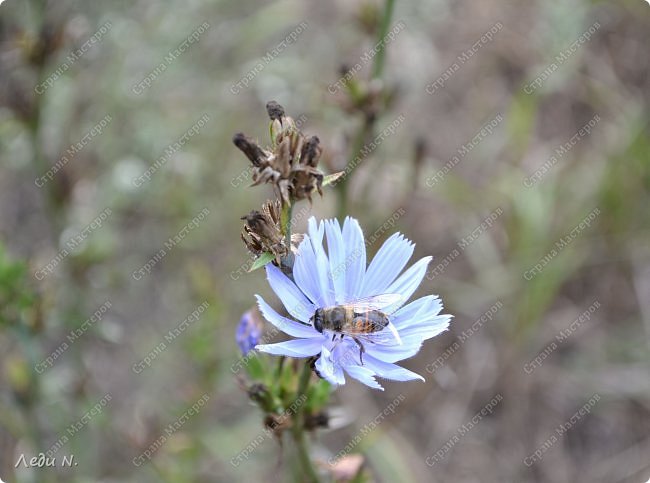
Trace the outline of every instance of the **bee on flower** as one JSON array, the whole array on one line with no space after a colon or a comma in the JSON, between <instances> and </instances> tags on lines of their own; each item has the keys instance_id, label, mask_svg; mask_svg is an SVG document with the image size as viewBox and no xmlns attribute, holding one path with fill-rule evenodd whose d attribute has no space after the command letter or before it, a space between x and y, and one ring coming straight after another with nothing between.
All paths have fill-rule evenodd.
<instances>
[{"instance_id":1,"label":"bee on flower","mask_svg":"<svg viewBox=\"0 0 650 483\"><path fill-rule=\"evenodd\" d=\"M292 271L288 276L273 264L266 265L267 279L293 320L280 315L260 296L256 295L260 311L265 319L282 331L295 338L285 342L257 345L257 350L271 354L315 359L314 368L318 375L335 385L345 384L345 374L371 387L383 390L376 377L402 381L424 378L394 363L417 355L424 340L434 337L447 329L452 316L440 313L443 307L438 296L428 295L406 304L425 276L431 257L424 257L402 273L414 251L414 244L397 232L383 244L367 268L364 237L357 220L347 217L342 228L335 219L318 223L312 216L308 224L308 232L298 247ZM327 242L327 254L323 245L325 238Z\"/></svg>"}]
</instances>

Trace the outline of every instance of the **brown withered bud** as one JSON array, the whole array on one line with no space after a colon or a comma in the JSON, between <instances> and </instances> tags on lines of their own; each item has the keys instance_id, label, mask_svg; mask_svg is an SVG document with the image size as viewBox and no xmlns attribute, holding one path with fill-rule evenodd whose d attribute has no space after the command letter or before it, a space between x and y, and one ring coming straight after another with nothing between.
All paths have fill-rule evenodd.
<instances>
[{"instance_id":1,"label":"brown withered bud","mask_svg":"<svg viewBox=\"0 0 650 483\"><path fill-rule=\"evenodd\" d=\"M275 255L276 263L279 265L282 258L286 256L289 252L282 234L280 216L281 210L280 203L277 201L267 201L263 206L261 212L254 210L247 215L241 218L246 222L241 233L241 237L249 251L258 256L266 252L270 252Z\"/></svg>"},{"instance_id":2,"label":"brown withered bud","mask_svg":"<svg viewBox=\"0 0 650 483\"><path fill-rule=\"evenodd\" d=\"M269 239L273 239L275 233L274 226L270 226L266 217L258 211L254 210L247 215L241 218L241 219L246 221L246 224L251 231L258 234L263 237Z\"/></svg>"},{"instance_id":3,"label":"brown withered bud","mask_svg":"<svg viewBox=\"0 0 650 483\"><path fill-rule=\"evenodd\" d=\"M282 118L286 115L283 107L275 101L269 101L266 105L267 112L271 120L278 120L282 121Z\"/></svg>"},{"instance_id":4,"label":"brown withered bud","mask_svg":"<svg viewBox=\"0 0 650 483\"><path fill-rule=\"evenodd\" d=\"M311 202L311 196L315 190L322 194L323 173L317 169L322 151L318 137L314 136L308 139L299 131L293 119L285 114L284 108L275 101L270 101L267 105L267 111L271 121L271 134L272 146L268 149L263 149L250 139L240 133L234 136L233 141L238 148L242 150L253 164L252 186L268 183L273 184L284 206L294 201L308 198Z\"/></svg>"},{"instance_id":5,"label":"brown withered bud","mask_svg":"<svg viewBox=\"0 0 650 483\"><path fill-rule=\"evenodd\" d=\"M255 167L259 167L261 164L268 156L260 146L254 141L246 136L242 133L238 133L233 136L233 143L245 154Z\"/></svg>"},{"instance_id":6,"label":"brown withered bud","mask_svg":"<svg viewBox=\"0 0 650 483\"><path fill-rule=\"evenodd\" d=\"M301 156L301 163L315 168L318 164L322 150L319 145L320 141L317 136L312 136L303 146Z\"/></svg>"}]
</instances>

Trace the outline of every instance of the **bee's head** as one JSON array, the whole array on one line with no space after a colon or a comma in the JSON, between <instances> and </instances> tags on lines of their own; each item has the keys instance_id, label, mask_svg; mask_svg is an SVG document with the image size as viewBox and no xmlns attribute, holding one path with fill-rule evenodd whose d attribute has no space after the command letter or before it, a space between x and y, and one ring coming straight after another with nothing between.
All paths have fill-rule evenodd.
<instances>
[{"instance_id":1,"label":"bee's head","mask_svg":"<svg viewBox=\"0 0 650 483\"><path fill-rule=\"evenodd\" d=\"M323 312L321 308L317 309L312 317L312 323L315 330L316 330L320 333L322 333L323 329L323 324L322 326L323 318Z\"/></svg>"}]
</instances>

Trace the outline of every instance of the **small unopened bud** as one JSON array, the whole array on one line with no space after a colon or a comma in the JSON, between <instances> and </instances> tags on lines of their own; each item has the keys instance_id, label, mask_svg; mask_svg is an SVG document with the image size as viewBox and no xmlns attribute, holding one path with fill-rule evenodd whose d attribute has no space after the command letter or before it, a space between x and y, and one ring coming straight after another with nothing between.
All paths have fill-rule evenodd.
<instances>
[{"instance_id":1,"label":"small unopened bud","mask_svg":"<svg viewBox=\"0 0 650 483\"><path fill-rule=\"evenodd\" d=\"M246 356L257 344L262 334L263 323L256 310L252 309L244 313L241 318L236 333L236 341L243 355Z\"/></svg>"}]
</instances>

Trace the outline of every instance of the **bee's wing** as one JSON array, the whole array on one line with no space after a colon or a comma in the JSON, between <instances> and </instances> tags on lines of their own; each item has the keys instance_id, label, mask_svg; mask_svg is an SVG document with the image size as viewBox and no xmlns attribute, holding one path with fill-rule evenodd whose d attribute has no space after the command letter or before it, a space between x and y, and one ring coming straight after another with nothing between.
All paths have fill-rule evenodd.
<instances>
[{"instance_id":1,"label":"bee's wing","mask_svg":"<svg viewBox=\"0 0 650 483\"><path fill-rule=\"evenodd\" d=\"M353 308L355 312L359 313L371 310L383 310L383 309L401 301L403 297L399 294L382 294L374 296L358 299L350 302L345 305Z\"/></svg>"},{"instance_id":2,"label":"bee's wing","mask_svg":"<svg viewBox=\"0 0 650 483\"><path fill-rule=\"evenodd\" d=\"M391 322L382 330L377 332L366 333L350 334L359 339L374 344L389 346L402 345L402 341L397 330Z\"/></svg>"}]
</instances>

